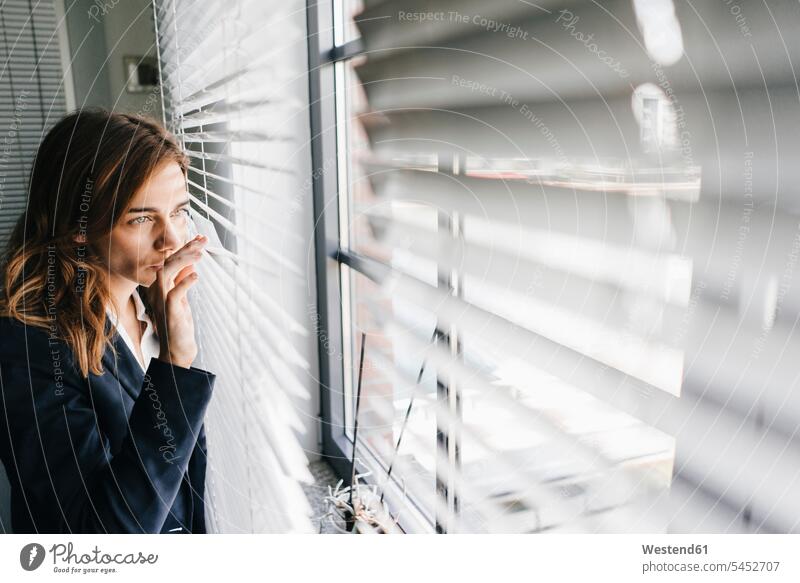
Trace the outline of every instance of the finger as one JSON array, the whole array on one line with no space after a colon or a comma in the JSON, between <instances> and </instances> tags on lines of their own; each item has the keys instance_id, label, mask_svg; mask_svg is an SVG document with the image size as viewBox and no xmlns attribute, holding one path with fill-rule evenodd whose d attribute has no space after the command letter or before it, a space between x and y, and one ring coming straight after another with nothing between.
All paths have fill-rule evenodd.
<instances>
[{"instance_id":1,"label":"finger","mask_svg":"<svg viewBox=\"0 0 800 583\"><path fill-rule=\"evenodd\" d=\"M181 269L175 277L174 281L174 285L178 285L182 280L190 275L195 272L194 265L190 264Z\"/></svg>"},{"instance_id":2,"label":"finger","mask_svg":"<svg viewBox=\"0 0 800 583\"><path fill-rule=\"evenodd\" d=\"M203 236L198 236L166 259L163 269L164 273L163 276L166 283L172 284L176 275L187 266L199 261L202 256L202 251L207 242L207 238Z\"/></svg>"},{"instance_id":3,"label":"finger","mask_svg":"<svg viewBox=\"0 0 800 583\"><path fill-rule=\"evenodd\" d=\"M183 278L168 294L167 298L168 302L179 301L185 298L190 288L197 282L199 277L197 273L191 273Z\"/></svg>"},{"instance_id":4,"label":"finger","mask_svg":"<svg viewBox=\"0 0 800 583\"><path fill-rule=\"evenodd\" d=\"M188 255L196 255L201 252L208 241L207 237L202 235L198 235L166 258L165 265L173 263Z\"/></svg>"}]
</instances>

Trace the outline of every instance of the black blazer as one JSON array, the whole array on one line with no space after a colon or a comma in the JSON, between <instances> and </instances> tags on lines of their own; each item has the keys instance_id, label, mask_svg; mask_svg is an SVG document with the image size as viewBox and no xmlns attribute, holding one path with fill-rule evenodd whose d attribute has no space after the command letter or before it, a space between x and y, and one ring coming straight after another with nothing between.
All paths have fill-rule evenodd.
<instances>
[{"instance_id":1,"label":"black blazer","mask_svg":"<svg viewBox=\"0 0 800 583\"><path fill-rule=\"evenodd\" d=\"M83 379L75 366L71 350L62 342L51 338L47 331L7 318L0 318L0 455L11 485L12 530L16 533L129 533L206 532L203 499L207 452L203 419L212 394L214 375L198 369L184 369L153 358L145 374L120 336L113 337L116 354L109 348L103 358L104 374Z\"/></svg>"}]
</instances>

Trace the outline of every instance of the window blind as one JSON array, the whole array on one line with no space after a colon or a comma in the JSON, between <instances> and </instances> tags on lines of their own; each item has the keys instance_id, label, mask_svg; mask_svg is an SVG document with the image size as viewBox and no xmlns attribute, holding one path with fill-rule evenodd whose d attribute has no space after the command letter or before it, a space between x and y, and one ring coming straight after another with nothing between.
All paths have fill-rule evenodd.
<instances>
[{"instance_id":1,"label":"window blind","mask_svg":"<svg viewBox=\"0 0 800 583\"><path fill-rule=\"evenodd\" d=\"M29 175L38 145L49 128L64 114L66 109L54 7L52 1L30 2L26 0L6 0L0 8L0 249L5 249L9 237L19 217L25 209ZM4 469L0 463L0 532L11 532L10 515L10 488Z\"/></svg>"},{"instance_id":2,"label":"window blind","mask_svg":"<svg viewBox=\"0 0 800 583\"><path fill-rule=\"evenodd\" d=\"M391 352L375 348L370 357L383 378L408 391L420 416L435 415L444 434L435 453L436 495L404 447L432 448L429 436L411 422L395 455L396 439L372 441L411 497L426 498L449 532L634 531L707 532L798 532L800 528L800 442L797 435L800 394L794 356L798 348L796 267L800 237L797 154L800 144L800 93L795 75L800 7L789 1L753 4L672 0L591 2L540 1L367 0L356 19L364 49L353 65L366 105L354 113L369 146L354 153L367 183L349 202L355 240L339 252L340 261L379 286L379 292L362 300L380 331L422 359L448 397L419 390L419 371L400 368ZM422 325L401 304L433 314L434 322ZM390 421L395 412L385 409L376 418Z\"/></svg>"},{"instance_id":3,"label":"window blind","mask_svg":"<svg viewBox=\"0 0 800 583\"><path fill-rule=\"evenodd\" d=\"M276 282L289 280L291 290L303 285L302 271L280 249L280 245L299 244L298 237L287 229L286 213L297 212L297 203L290 196L296 176L293 158L298 145L285 122L305 106L290 96L286 82L298 73L288 65L282 51L305 39L305 31L294 24L295 3L215 2L156 0L154 6L165 115L168 127L178 136L191 161L188 182L195 225L210 238L209 255L197 265L201 278L194 301L202 366L217 373L217 383L206 421L209 449L207 484L207 523L212 532L309 532L310 507L298 482L311 480L306 457L296 437L304 427L292 400L310 398L301 378L309 364L292 342L307 331L285 308Z\"/></svg>"},{"instance_id":4,"label":"window blind","mask_svg":"<svg viewBox=\"0 0 800 583\"><path fill-rule=\"evenodd\" d=\"M24 0L10 0L3 3L0 13L0 58L2 65L0 72L0 128L2 144L0 150L0 245L4 246L17 220L25 207L27 196L27 182L37 147L46 132L66 111L63 81L53 1L31 2Z\"/></svg>"}]
</instances>

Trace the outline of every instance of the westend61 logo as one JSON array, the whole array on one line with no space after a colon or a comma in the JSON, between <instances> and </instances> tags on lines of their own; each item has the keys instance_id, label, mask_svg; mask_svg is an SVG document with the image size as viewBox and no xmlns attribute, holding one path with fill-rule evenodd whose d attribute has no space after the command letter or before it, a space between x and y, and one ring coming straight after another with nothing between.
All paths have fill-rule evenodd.
<instances>
[{"instance_id":1,"label":"westend61 logo","mask_svg":"<svg viewBox=\"0 0 800 583\"><path fill-rule=\"evenodd\" d=\"M44 561L48 552L52 558L53 571L59 573L100 573L104 574L113 573L117 570L113 565L155 564L159 558L158 554L128 553L118 553L114 554L104 553L96 545L90 552L78 554L74 551L73 542L65 544L54 544L47 552L42 545L35 543L30 543L24 546L20 552L20 563L22 568L27 571L33 571L40 567Z\"/></svg>"}]
</instances>

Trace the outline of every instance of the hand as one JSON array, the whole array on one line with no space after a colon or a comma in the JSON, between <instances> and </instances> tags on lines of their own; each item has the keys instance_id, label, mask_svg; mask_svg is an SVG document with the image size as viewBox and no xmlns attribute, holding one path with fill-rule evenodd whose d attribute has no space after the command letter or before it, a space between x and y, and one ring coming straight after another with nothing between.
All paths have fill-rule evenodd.
<instances>
[{"instance_id":1,"label":"hand","mask_svg":"<svg viewBox=\"0 0 800 583\"><path fill-rule=\"evenodd\" d=\"M194 265L201 257L202 250L207 242L207 237L199 235L166 259L163 267L158 271L156 281L150 288L150 298L154 313L161 346L159 359L184 368L189 368L197 355L197 347L194 335L194 326L191 310L187 296L188 291L197 281L199 276L194 270Z\"/></svg>"}]
</instances>

